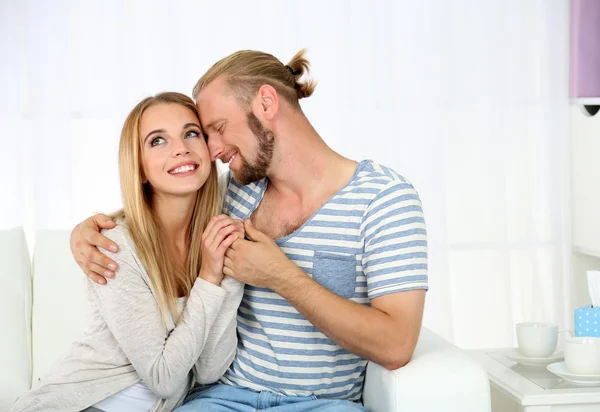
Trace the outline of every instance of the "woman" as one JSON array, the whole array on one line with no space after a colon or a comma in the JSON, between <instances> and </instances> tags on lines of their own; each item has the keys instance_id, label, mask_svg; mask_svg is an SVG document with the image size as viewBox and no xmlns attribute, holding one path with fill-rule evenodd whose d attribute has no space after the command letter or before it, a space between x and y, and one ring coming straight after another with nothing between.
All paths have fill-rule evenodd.
<instances>
[{"instance_id":1,"label":"woman","mask_svg":"<svg viewBox=\"0 0 600 412\"><path fill-rule=\"evenodd\" d=\"M120 178L124 209L114 216L118 226L102 233L122 247L117 254L102 250L120 267L104 287L87 281L93 308L93 322L84 339L74 344L67 356L57 363L39 387L21 396L9 411L169 411L179 405L194 382L207 383L216 381L231 363L236 349L235 317L244 286L231 278L225 278L222 271L224 252L239 237L243 237L243 225L224 215L216 216L221 204L215 163L211 163L194 102L180 93L164 93L142 100L128 116L122 130L119 153Z\"/></svg>"}]
</instances>

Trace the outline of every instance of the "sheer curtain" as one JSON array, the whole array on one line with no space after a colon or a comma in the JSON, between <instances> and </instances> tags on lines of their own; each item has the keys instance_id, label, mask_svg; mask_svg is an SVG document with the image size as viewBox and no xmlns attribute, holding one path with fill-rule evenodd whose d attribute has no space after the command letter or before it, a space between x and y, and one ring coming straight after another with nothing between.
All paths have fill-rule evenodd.
<instances>
[{"instance_id":1,"label":"sheer curtain","mask_svg":"<svg viewBox=\"0 0 600 412\"><path fill-rule=\"evenodd\" d=\"M569 229L568 80L568 1L473 0L381 1L229 1L21 1L0 1L0 120L2 124L0 228L23 225L32 244L37 229L67 229L96 211L110 212L120 206L117 161L119 130L129 110L144 96L166 90L189 93L198 78L213 62L238 49L266 50L286 62L301 48L307 47L318 87L314 96L302 102L304 110L324 139L341 154L354 159L370 158L391 167L411 180L422 195L430 240L430 290L427 297L425 324L462 347L495 347L513 345L513 323L524 320L549 320L568 325L571 306Z\"/></svg>"}]
</instances>

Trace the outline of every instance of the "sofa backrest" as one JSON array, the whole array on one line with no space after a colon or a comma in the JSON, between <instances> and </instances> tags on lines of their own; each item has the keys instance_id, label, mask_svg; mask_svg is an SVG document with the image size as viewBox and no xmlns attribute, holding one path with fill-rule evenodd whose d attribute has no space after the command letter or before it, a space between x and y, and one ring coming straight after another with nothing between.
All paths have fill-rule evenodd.
<instances>
[{"instance_id":1,"label":"sofa backrest","mask_svg":"<svg viewBox=\"0 0 600 412\"><path fill-rule=\"evenodd\" d=\"M71 254L69 244L70 231L39 231L36 235L36 240L33 255L33 295L32 342L33 365L32 386L36 387L41 378L47 374L54 363L67 353L73 342L80 340L88 325L89 313L89 307L87 296L86 277L76 263Z\"/></svg>"},{"instance_id":2,"label":"sofa backrest","mask_svg":"<svg viewBox=\"0 0 600 412\"><path fill-rule=\"evenodd\" d=\"M0 324L2 328L0 336L0 411L6 411L18 396L29 388L31 380L31 354L30 349L31 333L31 269L30 260L23 229L19 227L13 229L0 231Z\"/></svg>"}]
</instances>

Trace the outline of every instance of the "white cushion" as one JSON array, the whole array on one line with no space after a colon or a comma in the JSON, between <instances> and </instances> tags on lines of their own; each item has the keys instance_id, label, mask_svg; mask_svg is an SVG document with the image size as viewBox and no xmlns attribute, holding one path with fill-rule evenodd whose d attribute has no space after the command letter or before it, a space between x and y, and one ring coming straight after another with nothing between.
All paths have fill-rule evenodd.
<instances>
[{"instance_id":1,"label":"white cushion","mask_svg":"<svg viewBox=\"0 0 600 412\"><path fill-rule=\"evenodd\" d=\"M6 411L21 393L29 389L31 378L31 355L30 351L31 331L31 272L29 255L23 230L19 227L15 229L0 231L0 322L1 327L0 339L0 411Z\"/></svg>"},{"instance_id":2,"label":"white cushion","mask_svg":"<svg viewBox=\"0 0 600 412\"><path fill-rule=\"evenodd\" d=\"M36 387L40 379L46 375L54 363L67 353L73 342L81 339L88 325L89 307L87 297L86 277L73 258L70 251L69 244L70 231L39 231L36 236L33 264L33 366L32 386Z\"/></svg>"},{"instance_id":3,"label":"white cushion","mask_svg":"<svg viewBox=\"0 0 600 412\"><path fill-rule=\"evenodd\" d=\"M461 350L426 328L422 328L418 343L412 359L406 366L393 371L388 370L372 362L368 363L363 395L364 405L368 412L400 412L404 411L419 412L441 411L448 412L491 412L489 383L487 375L482 366Z\"/></svg>"}]
</instances>

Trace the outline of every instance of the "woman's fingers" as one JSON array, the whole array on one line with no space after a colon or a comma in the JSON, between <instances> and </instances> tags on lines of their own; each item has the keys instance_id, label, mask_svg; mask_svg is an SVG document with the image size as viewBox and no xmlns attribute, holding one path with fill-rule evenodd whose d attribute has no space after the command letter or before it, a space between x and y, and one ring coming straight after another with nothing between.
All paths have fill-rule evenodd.
<instances>
[{"instance_id":1,"label":"woman's fingers","mask_svg":"<svg viewBox=\"0 0 600 412\"><path fill-rule=\"evenodd\" d=\"M207 227L203 236L204 244L212 250L216 250L224 238L235 231L243 234L243 222L231 218L225 215L218 215L219 219L213 218Z\"/></svg>"},{"instance_id":2,"label":"woman's fingers","mask_svg":"<svg viewBox=\"0 0 600 412\"><path fill-rule=\"evenodd\" d=\"M218 254L224 256L226 250L230 247L233 242L238 239L239 235L236 233L232 233L221 242L217 250Z\"/></svg>"},{"instance_id":3,"label":"woman's fingers","mask_svg":"<svg viewBox=\"0 0 600 412\"><path fill-rule=\"evenodd\" d=\"M219 215L212 218L211 219L208 224L202 235L202 238L205 244L209 245L213 244L215 237L217 233L224 225L229 224L233 220L226 215Z\"/></svg>"},{"instance_id":4,"label":"woman's fingers","mask_svg":"<svg viewBox=\"0 0 600 412\"><path fill-rule=\"evenodd\" d=\"M223 254L226 249L222 250L222 245L225 240L232 234L237 232L235 225L231 224L220 229L215 237L214 241L211 248L212 250L217 251L220 256Z\"/></svg>"}]
</instances>

